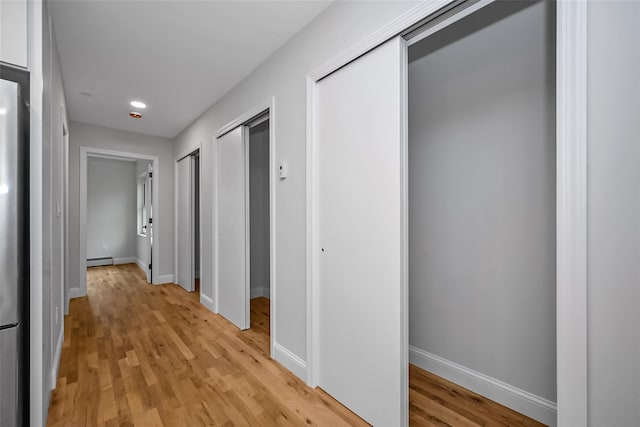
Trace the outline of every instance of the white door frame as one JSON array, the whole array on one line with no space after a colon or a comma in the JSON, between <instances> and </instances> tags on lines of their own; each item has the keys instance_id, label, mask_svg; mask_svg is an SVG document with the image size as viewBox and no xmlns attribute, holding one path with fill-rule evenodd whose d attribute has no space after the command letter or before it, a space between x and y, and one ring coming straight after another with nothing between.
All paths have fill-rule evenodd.
<instances>
[{"instance_id":1,"label":"white door frame","mask_svg":"<svg viewBox=\"0 0 640 427\"><path fill-rule=\"evenodd\" d=\"M217 144L220 137L240 126L246 125L256 118L266 113L269 115L269 177L270 247L270 357L276 358L274 347L277 342L276 336L277 326L276 300L277 296L276 267L276 180L277 173L276 154L276 118L275 97L271 97L252 108L220 128L213 136L213 165L217 165ZM218 298L218 290L219 286L217 273L218 269L217 261L219 248L218 243L218 208L217 203L218 191L217 170L213 172L214 181L213 190L214 222L213 232L214 252L214 278L215 312L219 313ZM246 174L250 173L247 168ZM247 193L247 201L249 196Z\"/></svg>"},{"instance_id":2,"label":"white door frame","mask_svg":"<svg viewBox=\"0 0 640 427\"><path fill-rule=\"evenodd\" d=\"M558 0L557 5L556 32L556 79L557 209L557 291L556 311L557 315L556 337L557 343L557 426L587 425L587 230L586 226L587 200L587 0ZM423 2L330 61L309 74L307 80L307 383L312 386L317 386L318 334L319 322L317 300L319 281L317 274L319 265L317 224L318 218L318 170L317 166L316 103L315 91L320 80L397 35L406 35L411 28L436 16L444 7L453 4L455 0L439 0L431 2ZM406 175L406 170L398 172Z\"/></svg>"},{"instance_id":3,"label":"white door frame","mask_svg":"<svg viewBox=\"0 0 640 427\"><path fill-rule=\"evenodd\" d=\"M86 233L87 211L87 167L88 157L100 157L118 160L149 160L153 162L154 177L152 185L152 192L154 200L158 200L159 190L158 184L160 175L159 160L157 156L111 150L85 146L80 146L80 210L79 221L80 225L79 236L79 288L71 290L72 297L79 297L87 295L86 273L87 266L86 259ZM161 212L157 208L154 212L153 225L157 231L161 222ZM159 267L159 250L154 250L152 256L152 264ZM158 268L152 268L152 284L159 283ZM156 242L159 240L156 235ZM160 245L155 244L156 248Z\"/></svg>"}]
</instances>

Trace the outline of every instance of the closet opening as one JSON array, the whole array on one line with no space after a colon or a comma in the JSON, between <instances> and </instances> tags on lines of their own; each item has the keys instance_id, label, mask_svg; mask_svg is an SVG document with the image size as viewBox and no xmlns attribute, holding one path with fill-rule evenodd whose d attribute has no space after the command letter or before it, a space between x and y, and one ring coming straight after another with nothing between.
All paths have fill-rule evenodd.
<instances>
[{"instance_id":1,"label":"closet opening","mask_svg":"<svg viewBox=\"0 0 640 427\"><path fill-rule=\"evenodd\" d=\"M255 111L235 120L215 134L216 173L215 196L215 221L216 281L218 312L241 330L247 330L257 348L266 354L271 355L271 331L274 296L272 280L272 247L274 235L272 221L272 184L275 173L273 158L273 135L270 123L270 108Z\"/></svg>"},{"instance_id":2,"label":"closet opening","mask_svg":"<svg viewBox=\"0 0 640 427\"><path fill-rule=\"evenodd\" d=\"M201 274L201 224L200 205L201 173L200 150L198 149L177 160L175 167L176 191L176 260L176 277L175 282L187 291L200 293L201 285L200 280Z\"/></svg>"},{"instance_id":3,"label":"closet opening","mask_svg":"<svg viewBox=\"0 0 640 427\"><path fill-rule=\"evenodd\" d=\"M425 36L408 42L408 314L410 375L409 416L412 425L422 425L437 421L459 426L461 417L489 424L503 421L510 425L555 425L556 403L556 71L555 2L545 1L495 1Z\"/></svg>"}]
</instances>

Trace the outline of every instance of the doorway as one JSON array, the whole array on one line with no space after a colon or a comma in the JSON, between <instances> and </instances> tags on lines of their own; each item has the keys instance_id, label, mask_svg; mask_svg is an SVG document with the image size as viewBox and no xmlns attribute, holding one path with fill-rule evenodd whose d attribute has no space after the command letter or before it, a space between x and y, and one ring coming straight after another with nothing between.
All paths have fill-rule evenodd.
<instances>
[{"instance_id":1,"label":"doorway","mask_svg":"<svg viewBox=\"0 0 640 427\"><path fill-rule=\"evenodd\" d=\"M249 208L250 284L250 329L258 331L266 346L265 353L269 354L270 314L270 222L269 143L269 123L268 116L264 116L248 125L249 167Z\"/></svg>"},{"instance_id":2,"label":"doorway","mask_svg":"<svg viewBox=\"0 0 640 427\"><path fill-rule=\"evenodd\" d=\"M137 263L135 239L138 233L136 229L136 166L138 160L151 162L154 178L150 185L151 199L156 199L155 195L158 194L159 158L155 156L95 148L82 146L80 150L80 216L79 291L74 297L87 296L87 274L88 256L87 238L89 233L88 214L88 166L90 159L98 159L124 162L130 164L133 169L130 187L133 194L133 207L131 213L126 222L128 229L127 236L132 235L135 241L131 243L128 239L126 245L121 238L113 244L106 242L97 241L91 249L92 253L91 258L103 258L99 262L109 262L112 258L114 263ZM156 231L162 222L161 212L156 209L153 219L153 223ZM159 261L158 250L150 254L150 264L157 266ZM152 270L151 283L159 283L158 268ZM154 246L158 247L158 235L154 239ZM125 250L123 252L113 252L116 248ZM108 223L114 223L107 217L104 221ZM98 223L95 227L103 227L102 223ZM91 234L95 231L92 226Z\"/></svg>"},{"instance_id":3,"label":"doorway","mask_svg":"<svg viewBox=\"0 0 640 427\"><path fill-rule=\"evenodd\" d=\"M219 313L242 330L252 329L266 345L264 349L267 354L271 353L273 336L272 332L273 322L271 315L274 302L273 279L273 192L272 185L275 172L273 157L272 129L268 108L231 123L216 134L216 223L216 278L217 304Z\"/></svg>"},{"instance_id":4,"label":"doorway","mask_svg":"<svg viewBox=\"0 0 640 427\"><path fill-rule=\"evenodd\" d=\"M201 221L200 204L201 172L200 151L199 149L176 161L176 168L176 283L187 291L200 293L201 286L200 282L201 260Z\"/></svg>"},{"instance_id":5,"label":"doorway","mask_svg":"<svg viewBox=\"0 0 640 427\"><path fill-rule=\"evenodd\" d=\"M409 223L408 160L408 45L426 22L433 25L431 35L450 24L449 17L461 18L493 2L482 0L435 5L426 2L309 75L308 216L308 381L311 387L334 383L340 401L374 424L408 424L406 373L409 345ZM549 240L549 229L557 235L553 249L555 267L543 270L544 293L548 291L549 271L557 270L551 311L557 335L551 337L557 347L545 359L550 371L556 370L557 413L555 403L547 398L549 389L527 392L516 386L506 388L516 397L541 408L553 425L557 415L558 424L582 424L585 415L586 347L585 298L585 239L586 144L584 124L584 79L586 67L584 5L573 2L547 2L558 11L545 22L545 36L537 41L550 44L556 50L553 61L544 60L544 78L556 78L557 91L551 100L538 98L536 107L547 112L558 128L551 138L555 142L553 166L543 180L543 199L548 198L545 178L555 178L551 185L557 207L535 206L549 225L535 241ZM526 257L516 266L501 265L498 258L485 266L500 273L516 268L525 268ZM383 348L391 349L376 366L377 378L371 378L372 364L362 367ZM463 116L471 103L440 119L451 121ZM354 311L362 294L367 296L367 310ZM517 70L528 52L520 51L513 62ZM446 82L452 89L465 86L465 79ZM382 279L370 271L380 268L391 273ZM523 123L506 121L504 127L516 128ZM522 213L523 206L501 206ZM528 223L515 228L526 235ZM356 333L360 337L356 345L348 339ZM448 192L448 202L455 201L456 192ZM340 206L340 215L333 214L331 206ZM447 96L432 101L447 104ZM382 328L373 327L383 315ZM372 87L377 93L375 100L369 97ZM513 42L506 37L497 46ZM534 381L549 381L547 375ZM545 38L552 33L558 41ZM549 333L537 339L549 340ZM367 122L365 131L358 124ZM457 263L450 268L465 268ZM379 199L381 190L388 194ZM482 188L475 197L482 198ZM461 368L461 375L471 372Z\"/></svg>"},{"instance_id":6,"label":"doorway","mask_svg":"<svg viewBox=\"0 0 640 427\"><path fill-rule=\"evenodd\" d=\"M408 305L409 363L550 426L555 424L556 380L556 245L555 4L551 2L515 2L495 1L418 41L408 43ZM438 405L424 405L411 419L427 421L432 415L451 423ZM413 387L409 395L418 396Z\"/></svg>"}]
</instances>

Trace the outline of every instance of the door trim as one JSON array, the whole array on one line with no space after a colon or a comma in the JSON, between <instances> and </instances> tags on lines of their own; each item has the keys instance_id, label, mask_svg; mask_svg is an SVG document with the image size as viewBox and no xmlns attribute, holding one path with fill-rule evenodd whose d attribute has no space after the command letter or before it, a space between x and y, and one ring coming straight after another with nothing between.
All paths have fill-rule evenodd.
<instances>
[{"instance_id":1,"label":"door trim","mask_svg":"<svg viewBox=\"0 0 640 427\"><path fill-rule=\"evenodd\" d=\"M557 210L557 299L556 304L557 324L556 329L557 351L557 425L586 425L588 396L587 363L587 176L587 0L558 0L557 5L556 30L556 52L557 168L556 172ZM318 336L318 304L317 275L319 259L314 248L318 239L317 221L318 209L318 157L316 127L317 117L315 110L317 83L325 77L394 37L407 34L422 23L461 3L455 0L439 0L432 2L422 2L328 62L309 73L307 77L307 157L306 161L307 179L306 187L307 199L307 345L307 383L314 388L317 384L317 350L314 346Z\"/></svg>"},{"instance_id":2,"label":"door trim","mask_svg":"<svg viewBox=\"0 0 640 427\"><path fill-rule=\"evenodd\" d=\"M139 160L149 160L153 162L154 173L157 177L153 181L152 185L153 199L157 200L159 193L158 183L161 171L159 167L159 157L150 155L118 151L85 146L80 146L80 169L79 180L80 192L79 196L80 200L79 225L80 225L79 236L79 287L69 289L70 298L82 297L87 295L86 270L87 266L86 257L86 242L87 202L87 165L88 157L98 157L132 161ZM154 220L156 228L159 230L162 218L162 214L159 209L154 212ZM152 269L152 284L159 283L158 269ZM159 266L159 250L155 250L152 255L152 263Z\"/></svg>"},{"instance_id":3,"label":"door trim","mask_svg":"<svg viewBox=\"0 0 640 427\"><path fill-rule=\"evenodd\" d=\"M277 201L276 192L277 172L276 149L276 97L270 97L246 111L223 126L214 133L212 138L213 154L212 164L216 170L212 172L213 180L213 217L214 222L212 239L214 248L214 290L215 300L213 305L215 313L219 313L217 272L218 268L218 207L216 202L218 197L217 164L218 159L217 144L220 137L240 126L247 125L255 119L267 113L269 118L269 176L270 250L270 357L290 367L289 359L278 358L279 353L275 351L276 345L280 348L285 348L277 343L277 313L276 309L277 289L277 270L276 266L277 258L276 249L277 245L276 210Z\"/></svg>"}]
</instances>

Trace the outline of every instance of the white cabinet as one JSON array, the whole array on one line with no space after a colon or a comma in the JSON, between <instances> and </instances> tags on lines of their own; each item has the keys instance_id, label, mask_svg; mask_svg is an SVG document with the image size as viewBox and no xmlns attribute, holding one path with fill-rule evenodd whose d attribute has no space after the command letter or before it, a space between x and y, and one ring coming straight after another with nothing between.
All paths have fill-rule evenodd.
<instances>
[{"instance_id":1,"label":"white cabinet","mask_svg":"<svg viewBox=\"0 0 640 427\"><path fill-rule=\"evenodd\" d=\"M0 0L0 61L27 68L27 0Z\"/></svg>"}]
</instances>

